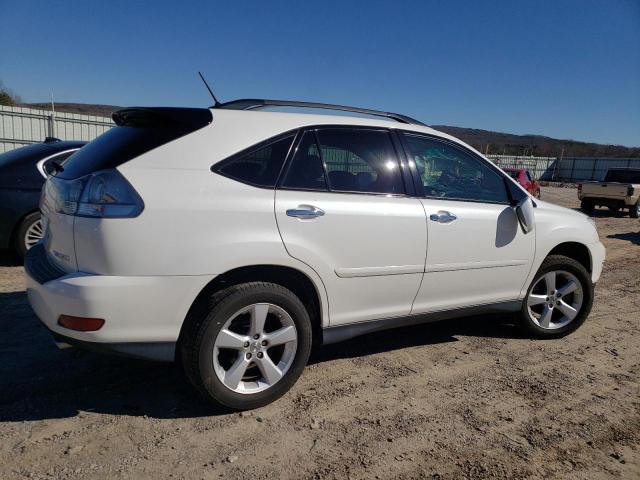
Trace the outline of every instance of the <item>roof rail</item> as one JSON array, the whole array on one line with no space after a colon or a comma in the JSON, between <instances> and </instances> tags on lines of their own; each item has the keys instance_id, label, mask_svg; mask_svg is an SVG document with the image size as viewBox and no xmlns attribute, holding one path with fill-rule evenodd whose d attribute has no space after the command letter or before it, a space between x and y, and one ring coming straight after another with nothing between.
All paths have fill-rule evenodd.
<instances>
[{"instance_id":1,"label":"roof rail","mask_svg":"<svg viewBox=\"0 0 640 480\"><path fill-rule=\"evenodd\" d=\"M229 109L236 110L251 110L274 106L323 109L349 112L383 117L392 119L402 123L426 126L426 124L407 116L390 112L385 112L376 110L332 104L296 101L280 100L258 99L239 99L215 105L211 108Z\"/></svg>"}]
</instances>

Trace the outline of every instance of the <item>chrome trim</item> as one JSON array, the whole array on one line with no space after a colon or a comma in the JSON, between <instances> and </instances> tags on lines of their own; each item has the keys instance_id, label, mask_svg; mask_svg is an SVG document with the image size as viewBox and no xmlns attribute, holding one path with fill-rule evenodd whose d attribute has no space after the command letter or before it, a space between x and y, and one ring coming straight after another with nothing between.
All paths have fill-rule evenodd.
<instances>
[{"instance_id":1,"label":"chrome trim","mask_svg":"<svg viewBox=\"0 0 640 480\"><path fill-rule=\"evenodd\" d=\"M418 265L406 265L371 267L366 267L336 268L335 272L338 277L345 278L391 275L410 274L423 273L424 269L423 263Z\"/></svg>"},{"instance_id":2,"label":"chrome trim","mask_svg":"<svg viewBox=\"0 0 640 480\"><path fill-rule=\"evenodd\" d=\"M445 223L443 224L449 223L457 219L456 215L450 212L441 210L436 213L430 215L430 219L439 223Z\"/></svg>"},{"instance_id":3,"label":"chrome trim","mask_svg":"<svg viewBox=\"0 0 640 480\"><path fill-rule=\"evenodd\" d=\"M287 217L288 216L303 219L308 219L320 217L325 215L325 212L323 210L312 205L299 205L297 209L290 209L286 210Z\"/></svg>"},{"instance_id":4,"label":"chrome trim","mask_svg":"<svg viewBox=\"0 0 640 480\"><path fill-rule=\"evenodd\" d=\"M60 155L71 152L74 152L80 149L78 148L74 148L62 151L61 151L49 156L42 159L37 162L36 167L41 175L46 179L48 176L44 170L43 166L45 162Z\"/></svg>"}]
</instances>

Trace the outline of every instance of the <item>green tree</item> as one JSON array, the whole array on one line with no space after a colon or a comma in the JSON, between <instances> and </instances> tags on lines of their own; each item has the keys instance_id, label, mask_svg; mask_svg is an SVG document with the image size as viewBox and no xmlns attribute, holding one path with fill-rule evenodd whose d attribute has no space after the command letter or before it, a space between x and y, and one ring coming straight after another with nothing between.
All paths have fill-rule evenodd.
<instances>
[{"instance_id":1,"label":"green tree","mask_svg":"<svg viewBox=\"0 0 640 480\"><path fill-rule=\"evenodd\" d=\"M0 105L10 106L14 106L20 103L20 100L18 96L14 94L11 90L5 87L2 81L0 81Z\"/></svg>"}]
</instances>

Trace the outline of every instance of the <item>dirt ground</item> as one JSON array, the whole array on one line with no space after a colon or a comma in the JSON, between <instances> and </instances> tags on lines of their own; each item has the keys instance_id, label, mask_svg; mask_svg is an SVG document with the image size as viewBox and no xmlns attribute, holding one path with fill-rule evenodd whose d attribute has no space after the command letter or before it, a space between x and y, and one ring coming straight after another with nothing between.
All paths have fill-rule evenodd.
<instances>
[{"instance_id":1,"label":"dirt ground","mask_svg":"<svg viewBox=\"0 0 640 480\"><path fill-rule=\"evenodd\" d=\"M322 349L314 358L290 393L270 406L245 414L223 412L200 401L174 366L57 349L28 306L21 268L4 259L0 271L0 478L187 478L191 479L290 478L422 478L445 479L472 478L640 478L640 223L626 216L613 217L603 210L595 214L600 235L607 248L607 258L591 314L585 325L569 337L548 342L524 339L507 318L478 317L378 333ZM577 206L575 189L543 188L543 198L572 208Z\"/></svg>"}]
</instances>

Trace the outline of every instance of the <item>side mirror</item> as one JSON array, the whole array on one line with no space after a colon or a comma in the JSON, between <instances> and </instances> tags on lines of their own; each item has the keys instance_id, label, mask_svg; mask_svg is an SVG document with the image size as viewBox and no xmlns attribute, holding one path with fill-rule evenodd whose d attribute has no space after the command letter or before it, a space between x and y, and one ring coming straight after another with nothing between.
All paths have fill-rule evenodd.
<instances>
[{"instance_id":1,"label":"side mirror","mask_svg":"<svg viewBox=\"0 0 640 480\"><path fill-rule=\"evenodd\" d=\"M515 212L522 228L525 234L530 232L534 230L535 225L534 210L533 201L528 195L518 202L518 203L515 207Z\"/></svg>"}]
</instances>

